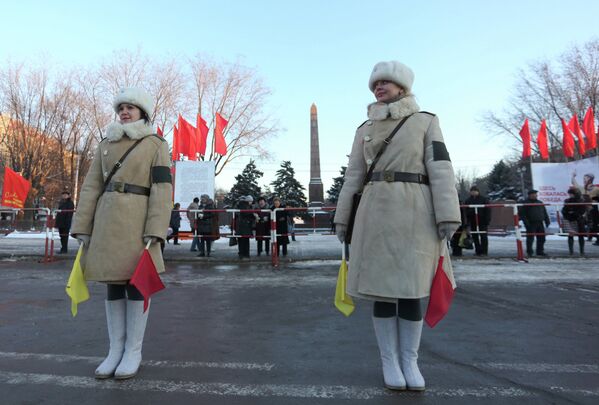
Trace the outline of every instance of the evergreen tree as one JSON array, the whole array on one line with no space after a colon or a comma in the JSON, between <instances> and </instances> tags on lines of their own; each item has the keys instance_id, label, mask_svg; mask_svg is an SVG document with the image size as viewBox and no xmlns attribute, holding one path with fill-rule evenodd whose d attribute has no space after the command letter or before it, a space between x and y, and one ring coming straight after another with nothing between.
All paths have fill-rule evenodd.
<instances>
[{"instance_id":1,"label":"evergreen tree","mask_svg":"<svg viewBox=\"0 0 599 405\"><path fill-rule=\"evenodd\" d=\"M507 164L502 160L501 160L495 164L487 177L488 195L491 200L506 199L516 199L518 195L514 173L515 168Z\"/></svg>"},{"instance_id":2,"label":"evergreen tree","mask_svg":"<svg viewBox=\"0 0 599 405\"><path fill-rule=\"evenodd\" d=\"M241 173L235 177L236 182L233 186L228 194L225 198L225 204L229 206L235 206L241 196L251 195L255 200L261 195L261 189L258 185L258 179L263 176L263 172L257 169L254 160L250 159L250 161Z\"/></svg>"},{"instance_id":3,"label":"evergreen tree","mask_svg":"<svg viewBox=\"0 0 599 405\"><path fill-rule=\"evenodd\" d=\"M291 161L283 161L281 164L281 168L277 172L277 177L271 184L273 187L273 194L279 197L284 204L291 207L307 207L307 199L304 192L305 188L295 177L295 172L291 165Z\"/></svg>"},{"instance_id":4,"label":"evergreen tree","mask_svg":"<svg viewBox=\"0 0 599 405\"><path fill-rule=\"evenodd\" d=\"M340 172L340 176L333 178L333 184L327 192L329 201L334 204L338 204L337 203L339 197L339 194L344 183L345 171L346 173L347 166L342 166Z\"/></svg>"}]
</instances>

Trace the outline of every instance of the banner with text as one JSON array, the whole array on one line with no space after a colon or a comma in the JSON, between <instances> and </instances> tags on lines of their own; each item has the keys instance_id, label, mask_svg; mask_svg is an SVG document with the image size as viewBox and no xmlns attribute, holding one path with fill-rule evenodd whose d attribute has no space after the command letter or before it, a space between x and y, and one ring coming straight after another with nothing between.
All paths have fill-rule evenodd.
<instances>
[{"instance_id":1,"label":"banner with text","mask_svg":"<svg viewBox=\"0 0 599 405\"><path fill-rule=\"evenodd\" d=\"M561 204L568 196L568 189L573 185L583 186L584 182L584 176L587 174L593 174L595 184L599 183L599 157L593 157L565 163L532 163L531 168L533 188L539 191L538 195L538 199L545 203L554 203ZM558 206L548 206L547 209L551 219L552 227L557 227L556 212L562 208Z\"/></svg>"},{"instance_id":2,"label":"banner with text","mask_svg":"<svg viewBox=\"0 0 599 405\"><path fill-rule=\"evenodd\" d=\"M203 194L207 194L214 200L215 186L215 161L193 161L187 160L185 161L176 161L174 188L174 201L181 204L181 209L186 209L196 196L199 198ZM190 225L187 219L187 216L181 213L181 231L186 231L190 230Z\"/></svg>"}]
</instances>

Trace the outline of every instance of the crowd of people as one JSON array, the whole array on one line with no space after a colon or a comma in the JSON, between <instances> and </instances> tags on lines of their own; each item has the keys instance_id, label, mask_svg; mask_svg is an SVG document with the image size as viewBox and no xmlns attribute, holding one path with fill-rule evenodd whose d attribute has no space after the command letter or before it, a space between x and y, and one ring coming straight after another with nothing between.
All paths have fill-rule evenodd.
<instances>
[{"instance_id":1,"label":"crowd of people","mask_svg":"<svg viewBox=\"0 0 599 405\"><path fill-rule=\"evenodd\" d=\"M250 246L251 238L256 240L256 256L271 255L271 218L275 209L287 207L279 197L273 197L270 203L261 195L255 203L251 194L239 198L234 208L238 210L231 223L231 234L229 238L229 246L238 246L238 255L241 260L251 257ZM206 193L199 198L195 197L186 209L186 216L190 224L192 239L190 251L198 253L198 257L210 256L212 243L220 237L219 215L214 202ZM277 254L286 256L288 252L287 246L291 241L295 241L294 215L288 211L276 211ZM167 241L173 240L175 245L179 245L179 230L181 226L181 208L180 203L175 203L171 212Z\"/></svg>"}]
</instances>

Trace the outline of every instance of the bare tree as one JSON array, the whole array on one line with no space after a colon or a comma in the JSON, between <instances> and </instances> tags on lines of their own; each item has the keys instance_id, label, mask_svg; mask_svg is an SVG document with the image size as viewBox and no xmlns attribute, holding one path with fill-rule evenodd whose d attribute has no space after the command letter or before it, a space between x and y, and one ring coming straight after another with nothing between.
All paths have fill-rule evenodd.
<instances>
[{"instance_id":1,"label":"bare tree","mask_svg":"<svg viewBox=\"0 0 599 405\"><path fill-rule=\"evenodd\" d=\"M527 68L519 71L513 93L508 106L502 113L486 112L481 119L486 128L498 135L512 137L510 143L520 150L522 142L519 133L525 119L529 119L532 135L534 140L542 119L546 119L550 146L550 157L554 162L563 159L562 148L562 132L561 117L568 122L573 115L578 115L579 122L583 120L585 112L590 105L596 113L599 99L599 39L594 39L580 46L574 46L563 54L555 61L542 60L531 63ZM538 146L533 142L533 150L538 153Z\"/></svg>"},{"instance_id":2,"label":"bare tree","mask_svg":"<svg viewBox=\"0 0 599 405\"><path fill-rule=\"evenodd\" d=\"M214 128L214 118L217 112L229 121L224 133L228 149L226 157L214 153L214 138L207 148L205 160L214 160L216 165L217 176L227 164L237 158L245 156L256 157L268 157L268 153L264 145L264 141L277 132L278 124L268 116L264 109L267 98L272 94L270 90L257 75L256 71L242 65L238 62L230 64L218 64L199 55L190 61L195 87L197 113L207 120L210 128Z\"/></svg>"}]
</instances>

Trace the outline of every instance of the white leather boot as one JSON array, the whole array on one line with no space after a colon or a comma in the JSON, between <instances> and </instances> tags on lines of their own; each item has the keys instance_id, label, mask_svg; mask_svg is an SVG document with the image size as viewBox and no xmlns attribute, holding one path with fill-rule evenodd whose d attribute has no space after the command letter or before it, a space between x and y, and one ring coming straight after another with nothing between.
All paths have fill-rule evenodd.
<instances>
[{"instance_id":1,"label":"white leather boot","mask_svg":"<svg viewBox=\"0 0 599 405\"><path fill-rule=\"evenodd\" d=\"M421 391L425 390L425 381L418 367L417 361L422 329L423 325L423 321L411 321L398 318L401 361L401 366L406 382L408 390Z\"/></svg>"},{"instance_id":2,"label":"white leather boot","mask_svg":"<svg viewBox=\"0 0 599 405\"><path fill-rule=\"evenodd\" d=\"M114 374L114 379L127 379L133 377L137 374L142 358L142 353L141 355L143 340L149 311L150 307L145 313L143 311L144 301L127 300L127 311L126 334L125 350L121 361Z\"/></svg>"},{"instance_id":3,"label":"white leather boot","mask_svg":"<svg viewBox=\"0 0 599 405\"><path fill-rule=\"evenodd\" d=\"M103 379L112 377L122 358L125 346L126 326L126 299L120 299L118 300L105 300L105 306L108 332L110 345L108 355L95 371L95 377L99 379Z\"/></svg>"},{"instance_id":4,"label":"white leather boot","mask_svg":"<svg viewBox=\"0 0 599 405\"><path fill-rule=\"evenodd\" d=\"M399 364L398 341L398 333L396 317L382 318L376 317L372 317L376 337L381 357L385 387L394 390L406 390L406 383Z\"/></svg>"}]
</instances>

